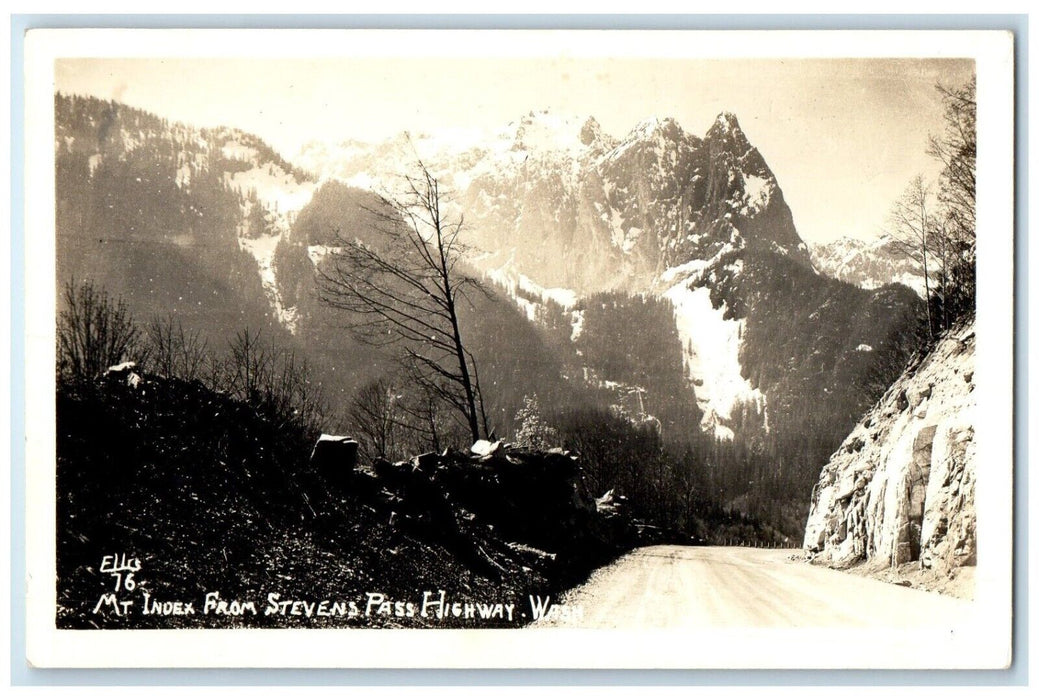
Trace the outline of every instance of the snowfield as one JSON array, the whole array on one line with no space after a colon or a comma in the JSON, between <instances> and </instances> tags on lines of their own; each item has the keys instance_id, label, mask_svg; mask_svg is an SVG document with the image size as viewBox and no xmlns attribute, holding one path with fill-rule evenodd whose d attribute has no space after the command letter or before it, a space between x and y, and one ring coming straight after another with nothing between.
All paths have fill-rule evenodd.
<instances>
[{"instance_id":1,"label":"snowfield","mask_svg":"<svg viewBox=\"0 0 1039 700\"><path fill-rule=\"evenodd\" d=\"M669 288L664 296L675 305L677 330L682 343L684 359L690 380L694 385L698 405L703 412L701 427L708 432L712 431L719 439L732 440L734 436L732 429L726 425L732 420L736 408L741 404L751 405L762 411L765 407L765 396L743 377L739 356L745 324L744 320L724 319L725 307L713 308L708 287L690 288L690 281L684 280Z\"/></svg>"},{"instance_id":2,"label":"snowfield","mask_svg":"<svg viewBox=\"0 0 1039 700\"><path fill-rule=\"evenodd\" d=\"M769 180L758 176L747 174L743 174L746 201L746 205L743 211L743 214L761 212L766 208L769 202L773 185Z\"/></svg>"},{"instance_id":3,"label":"snowfield","mask_svg":"<svg viewBox=\"0 0 1039 700\"><path fill-rule=\"evenodd\" d=\"M296 332L297 309L293 307L286 308L283 303L278 288L273 261L276 248L281 238L281 233L253 238L238 238L240 248L251 254L257 263L263 287L278 319L281 324L292 333Z\"/></svg>"},{"instance_id":4,"label":"snowfield","mask_svg":"<svg viewBox=\"0 0 1039 700\"><path fill-rule=\"evenodd\" d=\"M499 267L484 268L484 276L503 289L524 313L531 322L539 322L541 309L550 301L556 303L566 311L570 311L572 328L571 340L576 340L580 333L580 328L583 322L582 312L573 310L579 295L573 290L559 287L551 288L544 287L525 275L520 274L511 256L508 261ZM541 300L532 302L531 297Z\"/></svg>"}]
</instances>

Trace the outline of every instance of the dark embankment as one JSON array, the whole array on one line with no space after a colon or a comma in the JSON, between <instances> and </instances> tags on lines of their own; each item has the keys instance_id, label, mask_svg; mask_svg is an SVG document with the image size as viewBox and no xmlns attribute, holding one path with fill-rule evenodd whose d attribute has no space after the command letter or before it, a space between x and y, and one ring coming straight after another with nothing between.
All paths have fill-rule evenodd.
<instances>
[{"instance_id":1,"label":"dark embankment","mask_svg":"<svg viewBox=\"0 0 1039 700\"><path fill-rule=\"evenodd\" d=\"M57 399L57 625L62 628L504 626L529 623L528 595L551 595L582 580L593 568L650 539L617 504L597 504L582 483L580 462L562 452L525 452L500 446L481 456L451 451L417 457L409 462L354 466L346 455L313 449L317 435L274 411L212 391L201 384L143 374L125 367L93 382L59 388Z\"/></svg>"}]
</instances>

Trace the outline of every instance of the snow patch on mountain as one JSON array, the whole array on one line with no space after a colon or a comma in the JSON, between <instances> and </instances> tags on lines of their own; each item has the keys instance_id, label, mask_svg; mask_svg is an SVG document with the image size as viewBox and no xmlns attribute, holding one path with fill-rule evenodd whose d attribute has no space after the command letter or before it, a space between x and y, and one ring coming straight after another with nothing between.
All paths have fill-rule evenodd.
<instances>
[{"instance_id":1,"label":"snow patch on mountain","mask_svg":"<svg viewBox=\"0 0 1039 700\"><path fill-rule=\"evenodd\" d=\"M233 174L225 173L225 179L231 187L243 193L255 192L257 197L266 207L284 220L282 228L287 232L290 223L289 217L304 207L311 199L318 183L307 181L298 184L292 175L284 171L280 166L273 164L261 164L251 169Z\"/></svg>"},{"instance_id":2,"label":"snow patch on mountain","mask_svg":"<svg viewBox=\"0 0 1039 700\"><path fill-rule=\"evenodd\" d=\"M676 312L676 325L682 344L685 364L703 415L700 427L706 432L713 432L718 439L733 440L734 434L729 425L739 404L747 404L763 409L765 405L765 396L743 376L739 356L745 325L744 319L725 319L725 304L718 308L713 307L708 287L693 287L688 279L684 279L668 289L664 296L673 302Z\"/></svg>"},{"instance_id":3,"label":"snow patch on mountain","mask_svg":"<svg viewBox=\"0 0 1039 700\"><path fill-rule=\"evenodd\" d=\"M583 330L584 322L584 310L575 310L571 312L571 334L570 338L572 342L576 342L580 337Z\"/></svg>"},{"instance_id":4,"label":"snow patch on mountain","mask_svg":"<svg viewBox=\"0 0 1039 700\"><path fill-rule=\"evenodd\" d=\"M345 179L345 184L357 188L375 191L381 183L377 182L368 172L359 172L350 177Z\"/></svg>"},{"instance_id":5,"label":"snow patch on mountain","mask_svg":"<svg viewBox=\"0 0 1039 700\"><path fill-rule=\"evenodd\" d=\"M532 322L537 322L538 318L539 305L521 297L513 297L513 300L525 314L528 320Z\"/></svg>"},{"instance_id":6,"label":"snow patch on mountain","mask_svg":"<svg viewBox=\"0 0 1039 700\"><path fill-rule=\"evenodd\" d=\"M641 232L640 228L626 226L621 213L614 209L611 209L610 221L611 241L613 245L621 249L625 254L630 253L638 242Z\"/></svg>"},{"instance_id":7,"label":"snow patch on mountain","mask_svg":"<svg viewBox=\"0 0 1039 700\"><path fill-rule=\"evenodd\" d=\"M734 229L730 241L725 244L708 260L696 259L690 260L685 263L666 269L659 277L660 282L670 286L677 279L684 279L685 283L695 286L702 280L706 271L714 267L723 256L743 247L743 242L738 231ZM736 260L730 267L733 271L742 270L743 260Z\"/></svg>"},{"instance_id":8,"label":"snow patch on mountain","mask_svg":"<svg viewBox=\"0 0 1039 700\"><path fill-rule=\"evenodd\" d=\"M745 203L743 214L756 213L764 210L768 205L774 185L770 180L759 176L745 173L743 176L744 181Z\"/></svg>"},{"instance_id":9,"label":"snow patch on mountain","mask_svg":"<svg viewBox=\"0 0 1039 700\"><path fill-rule=\"evenodd\" d=\"M238 238L239 246L253 257L257 263L263 288L271 303L276 317L283 326L292 333L296 333L297 311L296 307L285 307L278 288L273 261L276 248L281 238L280 232L272 235L253 238Z\"/></svg>"},{"instance_id":10,"label":"snow patch on mountain","mask_svg":"<svg viewBox=\"0 0 1039 700\"><path fill-rule=\"evenodd\" d=\"M307 247L307 254L315 268L319 267L322 261L330 254L339 254L343 251L342 247L321 245L311 245Z\"/></svg>"},{"instance_id":11,"label":"snow patch on mountain","mask_svg":"<svg viewBox=\"0 0 1039 700\"><path fill-rule=\"evenodd\" d=\"M224 144L221 150L225 157L252 162L254 166L249 170L223 174L226 185L244 195L255 195L255 201L244 200L242 214L243 225L239 227L239 246L253 256L257 263L262 285L276 318L291 334L296 332L297 308L285 306L280 295L274 263L275 250L280 240L288 238L295 216L312 198L319 183L307 180L298 183L296 177L275 163L257 161L257 150L231 141ZM264 213L264 228L262 232L248 230L245 224L256 205L262 205Z\"/></svg>"},{"instance_id":12,"label":"snow patch on mountain","mask_svg":"<svg viewBox=\"0 0 1039 700\"><path fill-rule=\"evenodd\" d=\"M577 304L578 295L574 290L556 287L554 288L543 288L542 291L543 296L550 298L565 309L570 309Z\"/></svg>"},{"instance_id":13,"label":"snow patch on mountain","mask_svg":"<svg viewBox=\"0 0 1039 700\"><path fill-rule=\"evenodd\" d=\"M550 300L566 309L571 309L576 303L579 295L573 290L559 287L547 288L542 286L527 276L519 272L512 258L499 267L490 267L484 270L485 276L503 288L512 296L516 296L521 292L528 296L532 296L544 303Z\"/></svg>"},{"instance_id":14,"label":"snow patch on mountain","mask_svg":"<svg viewBox=\"0 0 1039 700\"><path fill-rule=\"evenodd\" d=\"M532 322L539 322L542 317L542 308L551 301L570 313L571 325L571 340L576 341L580 335L583 324L583 311L574 309L579 299L578 294L573 290L559 287L545 288L527 276L519 272L512 258L499 267L485 267L484 276L506 292L521 309Z\"/></svg>"},{"instance_id":15,"label":"snow patch on mountain","mask_svg":"<svg viewBox=\"0 0 1039 700\"><path fill-rule=\"evenodd\" d=\"M244 145L236 141L232 140L224 143L221 147L221 153L224 158L231 160L238 160L246 162L254 162L258 156L258 152L255 148Z\"/></svg>"}]
</instances>

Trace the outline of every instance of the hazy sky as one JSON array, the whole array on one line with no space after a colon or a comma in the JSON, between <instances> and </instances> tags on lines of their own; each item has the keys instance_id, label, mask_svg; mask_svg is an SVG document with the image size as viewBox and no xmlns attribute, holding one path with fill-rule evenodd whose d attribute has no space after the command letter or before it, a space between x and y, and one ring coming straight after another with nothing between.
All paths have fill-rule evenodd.
<instances>
[{"instance_id":1,"label":"hazy sky","mask_svg":"<svg viewBox=\"0 0 1039 700\"><path fill-rule=\"evenodd\" d=\"M260 135L291 160L301 144L314 140L381 140L404 130L433 132L444 127L500 127L529 111L544 109L580 116L594 116L608 133L621 138L639 121L650 116L675 118L687 131L702 136L720 111L731 111L772 168L792 210L799 233L809 242L823 242L845 235L870 239L880 231L891 205L914 174L938 172L925 151L928 133L940 128L941 106L934 83L962 84L974 71L974 61L903 59L719 60L651 59L372 59L73 59L56 61L56 90L110 98L197 126L234 126Z\"/></svg>"}]
</instances>

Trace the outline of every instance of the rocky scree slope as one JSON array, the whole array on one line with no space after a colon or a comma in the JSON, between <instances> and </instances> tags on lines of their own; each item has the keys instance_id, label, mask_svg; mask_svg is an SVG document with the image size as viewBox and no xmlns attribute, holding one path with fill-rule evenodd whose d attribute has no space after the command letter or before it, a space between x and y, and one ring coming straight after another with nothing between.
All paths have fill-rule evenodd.
<instances>
[{"instance_id":1,"label":"rocky scree slope","mask_svg":"<svg viewBox=\"0 0 1039 700\"><path fill-rule=\"evenodd\" d=\"M803 545L812 560L843 568L864 560L892 568L917 560L922 568L952 575L957 568L976 564L976 518L974 502L976 468L974 430L974 327L972 322L948 332L929 355L907 370L858 424L824 468L814 492Z\"/></svg>"}]
</instances>

